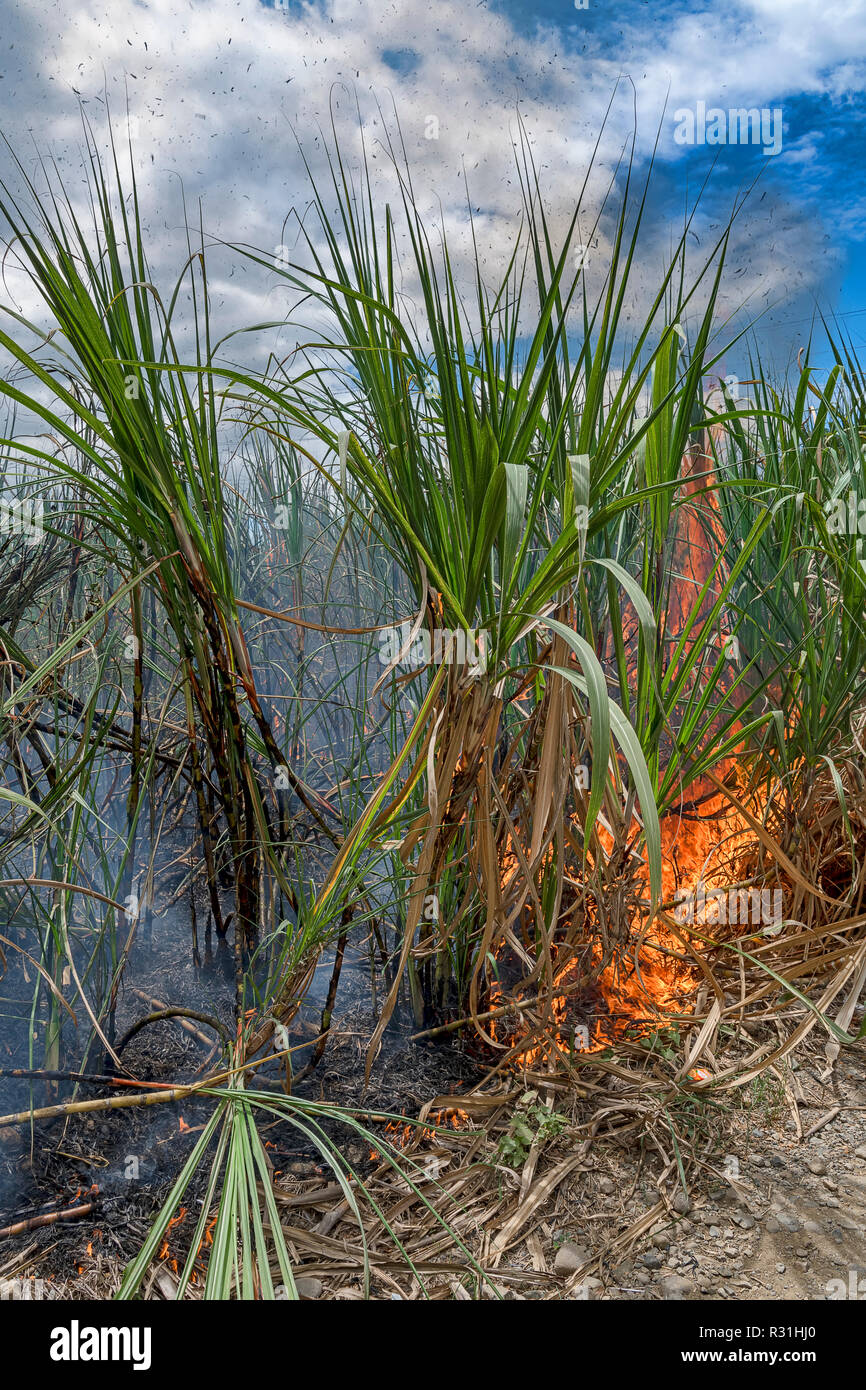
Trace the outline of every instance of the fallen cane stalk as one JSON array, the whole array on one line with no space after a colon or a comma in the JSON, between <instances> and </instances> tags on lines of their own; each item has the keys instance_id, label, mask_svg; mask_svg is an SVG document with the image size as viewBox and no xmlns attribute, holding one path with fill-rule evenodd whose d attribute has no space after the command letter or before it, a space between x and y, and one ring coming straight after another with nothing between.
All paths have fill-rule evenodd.
<instances>
[{"instance_id":1,"label":"fallen cane stalk","mask_svg":"<svg viewBox=\"0 0 866 1390\"><path fill-rule=\"evenodd\" d=\"M31 1109L0 1117L0 1128L73 1114L90 1113L137 1106L147 1106L181 1099L198 1092L205 1092L239 1074L255 1070L269 1061L284 1057L288 1054L311 1046L318 1039L312 1039L289 1049L284 1049L253 1062L248 1062L208 1077L199 1082L167 1089L84 1101L61 1103L35 1110Z\"/></svg>"},{"instance_id":2,"label":"fallen cane stalk","mask_svg":"<svg viewBox=\"0 0 866 1390\"><path fill-rule=\"evenodd\" d=\"M470 1023L487 1021L512 1012L525 1012L537 1007L537 1000L521 1004L513 1001L476 1015L471 1015L412 1034L409 1040L413 1042L418 1040L434 1038L458 1030Z\"/></svg>"},{"instance_id":3,"label":"fallen cane stalk","mask_svg":"<svg viewBox=\"0 0 866 1390\"><path fill-rule=\"evenodd\" d=\"M173 1013L169 1013L170 1006L158 999L134 988L132 992L143 1001L147 1003L155 1010L162 1011L162 1015L166 1017L176 1017L181 1028L209 1047L212 1045L212 1039L198 1029L188 1020L193 1019L206 1022L223 1036L224 1032L218 1022L210 1016L183 1009L177 1010ZM131 1033L125 1036L124 1042L129 1040ZM154 1015L149 1016L152 1020Z\"/></svg>"},{"instance_id":4,"label":"fallen cane stalk","mask_svg":"<svg viewBox=\"0 0 866 1390\"><path fill-rule=\"evenodd\" d=\"M131 1077L124 1078L108 1074L21 1068L4 1069L0 1067L0 1080L10 1078L46 1081L67 1081L81 1084L134 1087L156 1089L164 1089L164 1082L147 1082Z\"/></svg>"},{"instance_id":5,"label":"fallen cane stalk","mask_svg":"<svg viewBox=\"0 0 866 1390\"><path fill-rule=\"evenodd\" d=\"M161 1103L186 1097L191 1093L213 1083L209 1081L192 1085L173 1088L165 1091L156 1091L76 1102L61 1103L35 1110L27 1110L0 1117L0 1128L54 1117Z\"/></svg>"},{"instance_id":6,"label":"fallen cane stalk","mask_svg":"<svg viewBox=\"0 0 866 1390\"><path fill-rule=\"evenodd\" d=\"M189 1018L206 1024L215 1030L222 1039L226 1042L226 1034L219 1021L210 1015L177 1006L169 1007L165 1006L136 1021L127 1031L116 1045L115 1049L119 1054L136 1034L145 1027L159 1021L175 1019L194 1037L208 1047L212 1046L212 1040L200 1031L187 1023Z\"/></svg>"},{"instance_id":7,"label":"fallen cane stalk","mask_svg":"<svg viewBox=\"0 0 866 1390\"><path fill-rule=\"evenodd\" d=\"M0 1229L0 1239L11 1237L30 1230L89 1214L93 1210L94 1204L90 1202L65 1209L61 1211L32 1217Z\"/></svg>"}]
</instances>

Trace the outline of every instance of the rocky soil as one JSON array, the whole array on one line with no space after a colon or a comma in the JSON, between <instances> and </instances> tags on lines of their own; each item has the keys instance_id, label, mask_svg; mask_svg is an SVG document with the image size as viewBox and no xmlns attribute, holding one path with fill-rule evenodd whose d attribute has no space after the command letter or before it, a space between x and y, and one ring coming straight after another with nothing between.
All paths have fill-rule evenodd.
<instances>
[{"instance_id":1,"label":"rocky soil","mask_svg":"<svg viewBox=\"0 0 866 1390\"><path fill-rule=\"evenodd\" d=\"M566 1278L563 1296L594 1299L797 1300L866 1298L866 1054L848 1051L840 1057L830 1078L823 1055L797 1062L771 1086L763 1078L723 1120L720 1145L702 1179L674 1198L675 1212L653 1221L646 1233L623 1250L618 1249L619 1235L652 1210L659 1196L652 1184L652 1160L641 1163L632 1152L597 1153L598 1168L575 1181L552 1222L545 1222L546 1241L535 1253L552 1273Z\"/></svg>"}]
</instances>

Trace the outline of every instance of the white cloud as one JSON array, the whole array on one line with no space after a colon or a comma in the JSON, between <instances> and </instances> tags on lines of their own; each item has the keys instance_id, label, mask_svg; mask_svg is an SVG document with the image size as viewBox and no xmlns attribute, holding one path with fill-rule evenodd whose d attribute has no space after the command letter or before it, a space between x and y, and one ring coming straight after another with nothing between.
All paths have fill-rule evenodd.
<instances>
[{"instance_id":1,"label":"white cloud","mask_svg":"<svg viewBox=\"0 0 866 1390\"><path fill-rule=\"evenodd\" d=\"M815 8L809 0L754 0L671 17L654 27L623 24L622 40L600 50L598 34L584 56L548 26L520 35L504 15L454 0L393 0L380 6L361 0L301 5L284 14L249 0L72 0L62 11L19 0L6 19L7 64L1 90L5 134L30 163L29 131L42 150L50 141L67 179L80 188L78 93L89 118L102 131L106 96L120 125L127 105L138 124L136 151L152 254L163 277L182 262L181 181L190 218L202 216L208 232L228 242L249 242L270 251L288 239L283 220L291 207L303 210L309 197L293 133L296 129L318 173L323 167L318 125L328 130L333 103L347 150L357 159L361 148L354 107L360 100L370 161L393 197L396 189L380 146L385 132L373 98L396 103L420 201L430 217L442 216L459 252L467 247L466 173L486 267L494 280L509 256L519 222L520 198L511 145L517 134L516 103L525 117L556 229L564 230L614 85L623 70L632 73L638 93L639 157L648 155L669 87L668 113L701 97L726 106L778 103L788 93L817 90L838 101L866 55L866 14L860 4L837 0ZM733 281L728 302L786 295L799 276L806 288L820 286L827 273L815 254L823 228L801 222L794 237L776 227L772 254L759 234L764 210L746 216L733 241L747 268ZM226 253L216 261L212 289L222 328L270 315L284 299L266 276ZM591 187L591 207L597 204L632 128L631 91L623 82L615 102ZM639 279L649 286L671 238L669 220L655 215ZM387 66L382 51L413 49L418 62L404 75ZM808 132L790 136L802 164L808 161ZM709 211L694 224L703 246L711 232ZM669 119L662 148L672 160L677 154ZM433 117L439 138L428 139Z\"/></svg>"}]
</instances>

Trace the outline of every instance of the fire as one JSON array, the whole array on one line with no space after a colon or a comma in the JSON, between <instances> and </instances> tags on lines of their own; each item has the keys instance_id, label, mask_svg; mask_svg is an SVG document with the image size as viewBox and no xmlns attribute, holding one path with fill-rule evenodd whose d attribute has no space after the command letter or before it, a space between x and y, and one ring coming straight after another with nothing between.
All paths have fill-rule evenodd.
<instances>
[{"instance_id":1,"label":"fire","mask_svg":"<svg viewBox=\"0 0 866 1390\"><path fill-rule=\"evenodd\" d=\"M446 1123L455 1131L469 1126L470 1118L467 1111L458 1107L453 1107L432 1112L431 1117L438 1128L444 1128Z\"/></svg>"},{"instance_id":2,"label":"fire","mask_svg":"<svg viewBox=\"0 0 866 1390\"><path fill-rule=\"evenodd\" d=\"M421 1140L432 1138L435 1132L432 1128L420 1127L408 1123L402 1124L395 1121L388 1121L384 1128L389 1141L393 1147L404 1149L416 1139Z\"/></svg>"},{"instance_id":3,"label":"fire","mask_svg":"<svg viewBox=\"0 0 866 1390\"><path fill-rule=\"evenodd\" d=\"M447 1126L454 1130L459 1130L470 1125L470 1118L466 1110L456 1107L430 1112L431 1126L399 1122L395 1120L386 1121L384 1131L393 1147L405 1149L410 1145L436 1139L443 1128ZM378 1150L374 1148L370 1150L370 1161L378 1161L381 1156Z\"/></svg>"},{"instance_id":4,"label":"fire","mask_svg":"<svg viewBox=\"0 0 866 1390\"><path fill-rule=\"evenodd\" d=\"M169 1260L170 1256L170 1247L168 1237L174 1227L176 1227L184 1221L187 1215L187 1211L186 1207L181 1207L177 1215L171 1218L166 1228L166 1232L159 1252L158 1259L162 1261ZM172 1267L175 1267L176 1262L172 1261Z\"/></svg>"},{"instance_id":5,"label":"fire","mask_svg":"<svg viewBox=\"0 0 866 1390\"><path fill-rule=\"evenodd\" d=\"M624 1037L649 1033L692 1013L694 996L703 976L687 949L703 950L701 935L718 933L710 912L702 919L694 939L689 936L689 924L678 924L674 903L712 901L713 887L724 888L739 878L737 867L746 850L754 845L754 835L745 820L733 811L721 793L703 800L694 818L688 812L686 799L680 812L662 818L662 913L649 923L644 905L648 899L648 870L645 862L636 868L634 894L620 905L627 918L624 936L605 952L592 904L587 911L587 945L582 954L553 943L554 979L549 1017L532 1030L522 1010L519 988L510 1001L498 982L490 988L490 1010L500 1014L487 1025L496 1044L515 1047L524 1035L528 1044L511 1059L515 1068L531 1068L558 1056L601 1051ZM494 952L501 960L507 944L501 939ZM577 877L567 879L575 893L583 886ZM700 799L694 787L688 793L694 803Z\"/></svg>"},{"instance_id":6,"label":"fire","mask_svg":"<svg viewBox=\"0 0 866 1390\"><path fill-rule=\"evenodd\" d=\"M645 907L649 897L647 864L633 865L630 876L623 846L606 826L597 825L597 837L606 860L620 854L625 869L607 881L597 900L575 864L566 874L567 910L583 913L585 949L551 941L554 986L546 1019L522 999L518 985L511 1001L498 982L490 988L490 1008L506 1016L489 1023L489 1035L498 1045L515 1046L524 1035L528 1045L512 1059L520 1069L576 1052L596 1052L629 1034L646 1033L693 1012L693 999L702 976L687 947L701 951L700 930L690 940L687 927L671 921L673 902L698 898L704 889L725 887L739 880L738 863L756 840L748 824L709 783L701 779L682 789L679 806L662 819L662 912L648 922ZM696 644L704 645L715 663L721 650L736 661L736 641L726 614L707 624L724 578L723 566L713 569L726 544L707 456L694 446L683 460L681 497L689 498L676 511L677 532L668 569L667 591L655 596L662 614L665 651L675 671ZM630 604L624 603L623 630L629 671L637 671L637 617ZM504 897L520 870L511 849L499 861ZM583 839L583 827L575 822L570 837L577 858ZM717 778L737 774L734 762L717 765ZM537 1017L534 1029L522 1009L506 1012L509 1001ZM501 961L507 952L504 939L493 949ZM680 636L690 627L689 637L677 656ZM623 840L637 827L624 827ZM702 919L713 934L712 918Z\"/></svg>"}]
</instances>

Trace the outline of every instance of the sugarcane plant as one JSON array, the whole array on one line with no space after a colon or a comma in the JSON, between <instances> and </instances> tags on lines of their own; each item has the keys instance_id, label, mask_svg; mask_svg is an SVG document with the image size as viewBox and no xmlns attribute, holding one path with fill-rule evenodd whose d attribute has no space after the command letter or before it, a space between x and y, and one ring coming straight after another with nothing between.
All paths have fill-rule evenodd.
<instances>
[{"instance_id":1,"label":"sugarcane plant","mask_svg":"<svg viewBox=\"0 0 866 1390\"><path fill-rule=\"evenodd\" d=\"M638 511L663 535L681 487L680 463L701 398L703 375L715 359L710 333L727 234L686 288L683 237L625 363L613 373L622 310L638 245L645 193L632 199L630 168L612 222L612 256L593 304L572 242L583 211L578 203L565 236L554 247L529 149L523 148L524 226L501 277L489 289L476 255L472 314L465 309L444 234L435 254L406 169L392 148L402 218L390 206L377 218L369 166L351 173L335 137L324 181L310 176L318 225L298 224L298 257L275 268L305 303L317 302L331 326L312 338L301 368L273 373L265 383L237 372L233 394L258 398L268 429L289 438L333 484L349 519L378 532L412 586L416 619L390 656L395 671L422 636L442 682L412 776L427 785L403 831L400 858L408 876L398 969L371 1045L368 1066L395 1004L405 969L419 1018L459 955L467 982L466 1004L474 1020L495 972L494 951L505 941L525 965L524 981L552 989L567 860L576 846L583 871L590 876L613 858L618 871L639 859L635 846L644 842L649 891L641 907L651 918L662 888L658 798L661 737L683 723L682 691L690 672L697 686L695 658L687 659L675 685L662 663L663 595L653 584L652 549L644 548L642 573L619 559L621 537ZM615 616L627 602L638 617L640 659L636 713ZM403 234L424 315L409 314L402 296L396 247ZM612 629L620 682L615 700L603 664ZM682 351L686 318L703 294L690 351ZM714 597L713 622L737 575L734 563ZM616 840L614 852L598 833L601 808ZM605 624L597 622L599 579L610 608ZM682 763L696 755L686 736L677 732ZM438 911L445 896L454 905L448 921ZM705 722L709 694L703 689L698 709ZM263 253L247 248L249 257L270 266ZM528 912L532 931L517 939ZM334 462L308 447L313 438ZM583 332L574 346L575 311Z\"/></svg>"},{"instance_id":2,"label":"sugarcane plant","mask_svg":"<svg viewBox=\"0 0 866 1390\"><path fill-rule=\"evenodd\" d=\"M0 205L16 256L42 303L49 328L31 323L7 305L7 326L0 329L0 343L16 365L0 386L7 399L34 412L57 445L55 450L11 436L3 444L39 478L73 482L83 496L78 515L112 534L130 592L134 664L131 780L128 795L129 835L135 823L141 789L142 591L150 586L175 641L189 738L189 758L217 930L225 930L217 894L206 780L213 774L228 835L234 885L239 1019L246 962L259 928L259 863L286 826L287 796L277 793L279 826L267 808L279 767L287 786L299 786L262 710L235 597L227 539L219 391L213 376L206 259L201 245L190 240L188 264L166 298L155 287L147 264L134 170L126 198L116 147L112 144L113 183L86 129L92 224L89 233L66 191L43 164L47 192L40 193L19 162L15 165L30 202L2 190ZM185 292L190 295L195 329L194 374L184 374L175 336L175 314ZM250 732L264 755L258 763L249 753ZM266 779L261 764L274 770Z\"/></svg>"}]
</instances>

